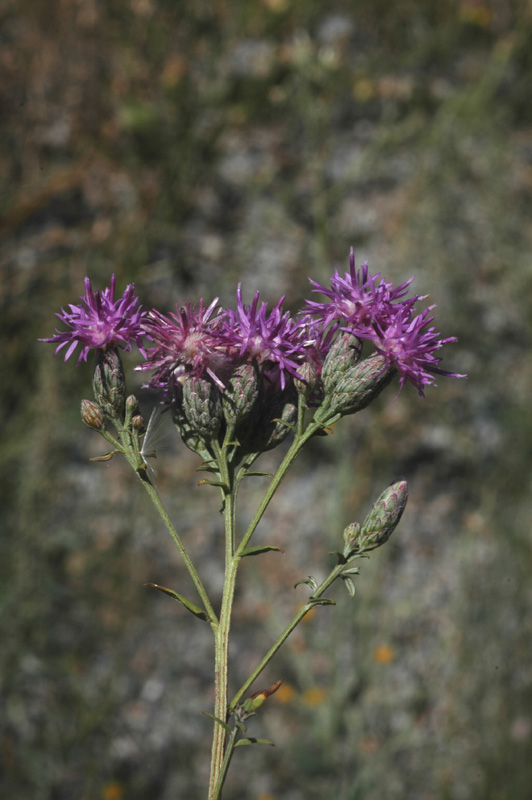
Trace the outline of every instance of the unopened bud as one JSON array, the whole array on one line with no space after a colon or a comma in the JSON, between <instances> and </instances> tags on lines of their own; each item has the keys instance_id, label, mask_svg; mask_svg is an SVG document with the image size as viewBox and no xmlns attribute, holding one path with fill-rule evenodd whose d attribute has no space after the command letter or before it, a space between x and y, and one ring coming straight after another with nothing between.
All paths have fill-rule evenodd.
<instances>
[{"instance_id":1,"label":"unopened bud","mask_svg":"<svg viewBox=\"0 0 532 800\"><path fill-rule=\"evenodd\" d=\"M105 350L97 349L96 354L95 365L93 377L93 388L96 401L105 414L113 419L119 418L123 420L126 395L126 384L124 371L118 350L114 346Z\"/></svg>"},{"instance_id":2,"label":"unopened bud","mask_svg":"<svg viewBox=\"0 0 532 800\"><path fill-rule=\"evenodd\" d=\"M253 695L244 702L242 707L246 713L252 713L262 706L266 700L278 690L282 684L282 680L278 680L273 685L268 688L258 692Z\"/></svg>"},{"instance_id":3,"label":"unopened bud","mask_svg":"<svg viewBox=\"0 0 532 800\"><path fill-rule=\"evenodd\" d=\"M132 428L136 431L141 432L144 430L144 418L140 415L138 414L134 416L133 417L131 421Z\"/></svg>"},{"instance_id":4,"label":"unopened bud","mask_svg":"<svg viewBox=\"0 0 532 800\"><path fill-rule=\"evenodd\" d=\"M255 411L259 392L259 385L257 367L253 364L245 363L236 368L228 382L222 396L223 411L227 424L236 428L245 425Z\"/></svg>"},{"instance_id":5,"label":"unopened bud","mask_svg":"<svg viewBox=\"0 0 532 800\"><path fill-rule=\"evenodd\" d=\"M392 484L381 494L363 523L360 535L361 547L366 551L379 547L387 541L398 524L405 509L408 497L408 488L406 480L401 480Z\"/></svg>"},{"instance_id":6,"label":"unopened bud","mask_svg":"<svg viewBox=\"0 0 532 800\"><path fill-rule=\"evenodd\" d=\"M85 399L81 401L81 418L83 423L88 427L94 430L101 431L105 429L105 418L103 412L97 404L89 400Z\"/></svg>"},{"instance_id":7,"label":"unopened bud","mask_svg":"<svg viewBox=\"0 0 532 800\"><path fill-rule=\"evenodd\" d=\"M132 394L128 396L125 402L126 409L126 413L131 414L129 415L134 415L138 409L138 402L136 396Z\"/></svg>"},{"instance_id":8,"label":"unopened bud","mask_svg":"<svg viewBox=\"0 0 532 800\"><path fill-rule=\"evenodd\" d=\"M356 365L360 357L362 346L361 341L352 334L342 331L332 345L324 361L321 373L321 380L325 394L331 394L347 371Z\"/></svg>"},{"instance_id":9,"label":"unopened bud","mask_svg":"<svg viewBox=\"0 0 532 800\"><path fill-rule=\"evenodd\" d=\"M318 387L319 381L317 370L315 365L311 361L307 361L298 367L298 372L304 380L294 378L294 384L298 393L303 395L305 401L309 399Z\"/></svg>"},{"instance_id":10,"label":"unopened bud","mask_svg":"<svg viewBox=\"0 0 532 800\"><path fill-rule=\"evenodd\" d=\"M191 376L183 382L183 393L182 408L187 420L190 425L203 440L208 441L212 440L219 430L223 417L220 390L211 380Z\"/></svg>"},{"instance_id":11,"label":"unopened bud","mask_svg":"<svg viewBox=\"0 0 532 800\"><path fill-rule=\"evenodd\" d=\"M389 365L384 357L378 354L373 354L355 366L348 369L336 385L331 397L330 408L335 413L339 413L343 416L356 413L364 408L389 384L395 373L395 369Z\"/></svg>"},{"instance_id":12,"label":"unopened bud","mask_svg":"<svg viewBox=\"0 0 532 800\"><path fill-rule=\"evenodd\" d=\"M353 551L357 548L357 543L360 537L360 525L357 521L347 526L344 531L343 535L345 546L344 554L346 557Z\"/></svg>"}]
</instances>

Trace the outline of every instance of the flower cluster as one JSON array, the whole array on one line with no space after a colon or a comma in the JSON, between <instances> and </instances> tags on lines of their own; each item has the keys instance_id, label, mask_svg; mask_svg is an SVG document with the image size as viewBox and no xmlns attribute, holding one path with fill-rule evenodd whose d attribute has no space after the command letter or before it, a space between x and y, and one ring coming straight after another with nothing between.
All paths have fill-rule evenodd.
<instances>
[{"instance_id":1,"label":"flower cluster","mask_svg":"<svg viewBox=\"0 0 532 800\"><path fill-rule=\"evenodd\" d=\"M367 262L359 271L355 269L354 254L351 248L350 257L350 268L343 278L335 270L330 290L311 280L313 291L323 294L329 299L323 303L308 300L304 310L320 321L325 326L333 324L350 333L358 339L372 342L376 351L384 357L387 364L399 373L400 391L407 380L416 387L420 396L424 396L424 387L435 384L435 374L458 378L466 376L445 371L439 368L440 357L434 355L444 344L456 341L456 337L440 338L440 334L431 325L433 318L430 314L435 306L430 306L419 314L415 313L416 303L426 298L422 296L405 297L413 278L397 287L376 275L369 276Z\"/></svg>"},{"instance_id":2,"label":"flower cluster","mask_svg":"<svg viewBox=\"0 0 532 800\"><path fill-rule=\"evenodd\" d=\"M434 384L436 375L464 377L441 369L439 352L444 344L455 341L454 337L442 338L433 326L432 305L420 312L415 308L424 297L408 295L412 279L396 287L378 274L371 276L366 263L357 271L351 249L349 271L342 277L336 270L327 288L312 280L312 291L326 296L324 301L309 300L295 317L283 309L284 297L270 310L256 292L250 304L244 304L240 284L237 290L236 311L220 308L217 297L209 306L187 304L166 315L156 310L142 312L131 284L118 301L114 299L115 280L113 275L110 288L94 293L88 278L82 306L71 306L57 315L70 329L43 341L58 343L57 351L68 345L65 360L81 345L79 360L86 359L90 349L105 351L110 348L138 346L145 360L136 369L153 372L148 385L161 391L169 404L188 379L209 382L221 396L237 389L258 398L251 384L254 375L263 397L261 405L275 403L278 418L282 416L283 396L293 401L295 390L303 394L308 404L319 405L328 395L342 398L344 413L352 413L367 401L348 398L352 386L363 387L363 398L373 397L372 385L383 387L395 372L399 378L399 391L409 381L423 397L425 387ZM373 344L373 354L356 368L364 341ZM243 399L234 398L232 414ZM246 365L253 366L253 373L242 372ZM151 344L145 352L143 337Z\"/></svg>"}]
</instances>

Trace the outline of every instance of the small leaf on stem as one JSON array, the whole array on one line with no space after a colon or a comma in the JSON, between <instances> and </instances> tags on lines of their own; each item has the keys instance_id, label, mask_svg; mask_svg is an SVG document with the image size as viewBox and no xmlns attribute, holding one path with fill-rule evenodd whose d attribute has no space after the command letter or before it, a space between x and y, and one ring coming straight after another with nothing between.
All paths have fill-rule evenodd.
<instances>
[{"instance_id":1,"label":"small leaf on stem","mask_svg":"<svg viewBox=\"0 0 532 800\"><path fill-rule=\"evenodd\" d=\"M318 586L317 581L311 576L310 576L306 579L302 579L298 581L294 584L294 588L301 584L306 584L310 586L313 592L317 590Z\"/></svg>"},{"instance_id":2,"label":"small leaf on stem","mask_svg":"<svg viewBox=\"0 0 532 800\"><path fill-rule=\"evenodd\" d=\"M275 744L269 740L253 738L247 738L245 739L241 739L235 743L235 748L241 746L256 744L263 744L275 747Z\"/></svg>"},{"instance_id":3,"label":"small leaf on stem","mask_svg":"<svg viewBox=\"0 0 532 800\"><path fill-rule=\"evenodd\" d=\"M219 724L219 725L229 733L232 733L232 730L230 726L226 723L214 715L208 712L203 711L202 714L203 715L208 717Z\"/></svg>"},{"instance_id":4,"label":"small leaf on stem","mask_svg":"<svg viewBox=\"0 0 532 800\"><path fill-rule=\"evenodd\" d=\"M241 553L241 557L252 556L261 554L267 552L271 551L275 551L283 553L284 551L280 548L276 546L268 545L258 546L248 548Z\"/></svg>"},{"instance_id":5,"label":"small leaf on stem","mask_svg":"<svg viewBox=\"0 0 532 800\"><path fill-rule=\"evenodd\" d=\"M180 594L172 590L154 583L147 583L146 586L156 589L169 596L181 604L196 617L205 621L209 621L207 614L202 609Z\"/></svg>"}]
</instances>

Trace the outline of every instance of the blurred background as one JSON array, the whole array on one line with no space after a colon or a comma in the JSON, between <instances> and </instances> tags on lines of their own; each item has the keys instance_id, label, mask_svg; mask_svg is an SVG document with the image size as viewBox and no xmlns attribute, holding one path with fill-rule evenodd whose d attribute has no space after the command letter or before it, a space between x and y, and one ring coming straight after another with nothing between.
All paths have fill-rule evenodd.
<instances>
[{"instance_id":1,"label":"blurred background","mask_svg":"<svg viewBox=\"0 0 532 800\"><path fill-rule=\"evenodd\" d=\"M79 422L79 403L90 394L91 366L55 358L52 347L36 340L53 334L57 311L83 294L85 274L102 289L116 273L118 295L133 281L144 306L166 310L203 296L233 306L238 281L248 302L256 290L271 303L283 293L294 310L309 296L308 276L325 283L335 269L346 270L351 244L358 260L397 283L415 275L414 290L436 303L436 329L460 341L445 348L444 368L469 374L468 381L442 379L423 401L409 385L395 401L393 386L369 409L338 424L333 435L313 443L291 472L258 531L256 539L284 548L243 564L235 611L231 688L235 691L306 594L293 582L308 575L325 576L345 525L362 518L385 486L400 475L409 479L410 503L392 540L363 564L354 601L340 585L333 592L338 606L317 609L272 663L256 689L282 678L285 684L250 725L249 734L275 740L277 747L238 750L225 794L236 800L523 800L532 794L531 392L532 236L532 4L527 0L329 0L182 0L6 0L0 8L0 225L2 358L0 389L2 401L0 583L0 795L29 800L171 800L206 797L211 724L200 712L212 710L212 646L210 630L167 598L143 585L150 581L193 593L168 536L124 462L88 463L108 446ZM215 598L221 589L222 527L215 490L198 486L197 460L175 437L158 464L160 492ZM128 355L125 366L147 416L155 401L132 369L139 356ZM242 522L248 519L266 485L259 477L243 491ZM283 448L263 459L263 469L274 469Z\"/></svg>"}]
</instances>

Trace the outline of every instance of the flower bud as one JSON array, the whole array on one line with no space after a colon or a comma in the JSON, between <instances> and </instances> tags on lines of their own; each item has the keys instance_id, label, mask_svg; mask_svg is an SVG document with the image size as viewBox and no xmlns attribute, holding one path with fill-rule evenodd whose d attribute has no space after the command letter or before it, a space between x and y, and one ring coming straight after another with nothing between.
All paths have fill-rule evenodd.
<instances>
[{"instance_id":1,"label":"flower bud","mask_svg":"<svg viewBox=\"0 0 532 800\"><path fill-rule=\"evenodd\" d=\"M377 354L373 354L355 366L348 369L336 384L331 399L330 406L332 413L339 413L343 416L356 413L366 407L390 382L396 370L389 365L384 357Z\"/></svg>"},{"instance_id":2,"label":"flower bud","mask_svg":"<svg viewBox=\"0 0 532 800\"><path fill-rule=\"evenodd\" d=\"M222 395L222 403L223 411L227 424L236 428L245 425L255 411L259 392L259 386L257 369L254 364L246 363L237 367L231 377L227 382L226 387Z\"/></svg>"},{"instance_id":3,"label":"flower bud","mask_svg":"<svg viewBox=\"0 0 532 800\"><path fill-rule=\"evenodd\" d=\"M125 402L126 412L127 413L132 416L135 414L138 409L138 402L136 397L133 393L127 397Z\"/></svg>"},{"instance_id":4,"label":"flower bud","mask_svg":"<svg viewBox=\"0 0 532 800\"><path fill-rule=\"evenodd\" d=\"M381 494L363 523L360 535L360 548L366 551L377 548L386 542L398 524L405 509L408 497L408 488L406 480L401 480L392 484Z\"/></svg>"},{"instance_id":5,"label":"flower bud","mask_svg":"<svg viewBox=\"0 0 532 800\"><path fill-rule=\"evenodd\" d=\"M294 378L294 384L298 393L303 395L305 401L310 398L318 387L319 383L318 373L315 365L311 361L307 361L298 367L298 372L304 380Z\"/></svg>"},{"instance_id":6,"label":"flower bud","mask_svg":"<svg viewBox=\"0 0 532 800\"><path fill-rule=\"evenodd\" d=\"M325 394L331 394L347 371L356 365L360 357L362 346L361 341L352 334L342 331L332 345L324 361L321 373L321 380Z\"/></svg>"},{"instance_id":7,"label":"flower bud","mask_svg":"<svg viewBox=\"0 0 532 800\"><path fill-rule=\"evenodd\" d=\"M220 390L212 380L190 376L183 383L183 395L182 408L187 420L190 425L203 440L208 442L214 438L220 427L223 417Z\"/></svg>"},{"instance_id":8,"label":"flower bud","mask_svg":"<svg viewBox=\"0 0 532 800\"><path fill-rule=\"evenodd\" d=\"M131 421L131 425L133 429L138 432L144 432L144 418L140 414L136 414Z\"/></svg>"},{"instance_id":9,"label":"flower bud","mask_svg":"<svg viewBox=\"0 0 532 800\"><path fill-rule=\"evenodd\" d=\"M357 521L347 526L344 531L343 535L345 547L344 554L346 557L357 548L357 544L360 537L360 525Z\"/></svg>"},{"instance_id":10,"label":"flower bud","mask_svg":"<svg viewBox=\"0 0 532 800\"><path fill-rule=\"evenodd\" d=\"M81 401L81 414L82 422L88 427L94 430L101 431L105 429L105 420L103 412L97 404L89 400L85 399Z\"/></svg>"},{"instance_id":11,"label":"flower bud","mask_svg":"<svg viewBox=\"0 0 532 800\"><path fill-rule=\"evenodd\" d=\"M174 385L170 397L170 404L173 421L185 445L191 450L204 458L206 451L202 440L198 434L189 423L183 409L183 392L182 383L178 380Z\"/></svg>"},{"instance_id":12,"label":"flower bud","mask_svg":"<svg viewBox=\"0 0 532 800\"><path fill-rule=\"evenodd\" d=\"M93 388L96 401L106 416L112 419L119 418L123 420L126 395L126 382L122 363L117 348L110 347L105 350L97 349L93 377Z\"/></svg>"}]
</instances>

